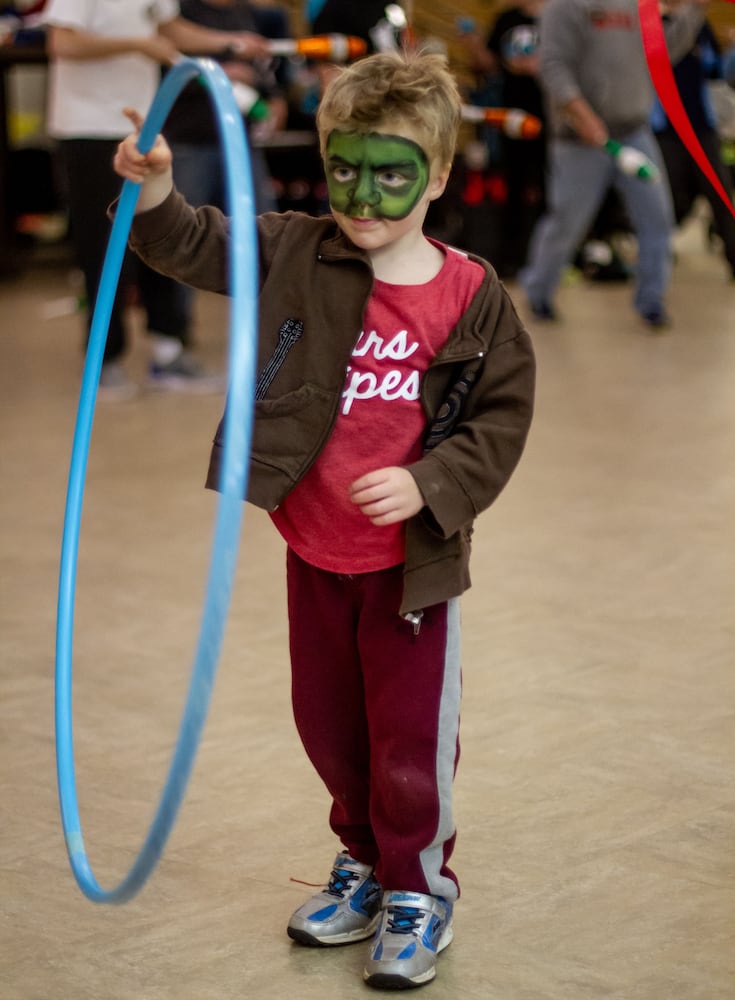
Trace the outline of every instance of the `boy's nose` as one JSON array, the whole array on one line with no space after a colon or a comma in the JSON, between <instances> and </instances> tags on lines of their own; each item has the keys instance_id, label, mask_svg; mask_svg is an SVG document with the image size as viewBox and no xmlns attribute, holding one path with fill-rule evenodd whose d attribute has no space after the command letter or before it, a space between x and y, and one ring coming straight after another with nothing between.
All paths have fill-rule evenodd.
<instances>
[{"instance_id":1,"label":"boy's nose","mask_svg":"<svg viewBox=\"0 0 735 1000\"><path fill-rule=\"evenodd\" d=\"M351 194L351 200L358 204L364 204L374 208L381 200L381 196L375 185L374 180L369 172L362 171L359 176L357 185Z\"/></svg>"}]
</instances>

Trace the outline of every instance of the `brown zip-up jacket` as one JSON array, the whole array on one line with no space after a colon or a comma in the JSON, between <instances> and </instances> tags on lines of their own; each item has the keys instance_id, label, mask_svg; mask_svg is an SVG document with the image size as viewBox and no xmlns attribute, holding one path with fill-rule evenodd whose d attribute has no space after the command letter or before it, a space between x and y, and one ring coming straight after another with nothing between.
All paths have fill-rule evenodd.
<instances>
[{"instance_id":1,"label":"brown zip-up jacket","mask_svg":"<svg viewBox=\"0 0 735 1000\"><path fill-rule=\"evenodd\" d=\"M469 565L470 539L474 518L494 501L509 479L522 453L532 416L535 364L531 341L495 271L482 259L469 255L486 269L485 279L470 305L423 377L420 393L429 428L423 457L409 467L425 499L425 508L407 522L402 614L458 596L470 586ZM327 440L337 416L351 354L362 329L364 313L374 278L367 255L344 237L331 216L316 218L298 213L270 213L257 218L260 271L258 373L248 499L261 508L273 511L306 472ZM198 288L224 293L228 290L228 220L213 207L193 210L175 190L160 206L134 217L130 245L151 267ZM222 452L222 423L214 443L206 485L217 488Z\"/></svg>"}]
</instances>

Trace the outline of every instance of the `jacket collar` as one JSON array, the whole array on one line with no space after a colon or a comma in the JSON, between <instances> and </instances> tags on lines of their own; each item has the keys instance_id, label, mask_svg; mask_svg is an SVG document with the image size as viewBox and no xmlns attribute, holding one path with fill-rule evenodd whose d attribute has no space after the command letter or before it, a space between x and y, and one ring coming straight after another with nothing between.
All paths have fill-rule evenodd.
<instances>
[{"instance_id":1,"label":"jacket collar","mask_svg":"<svg viewBox=\"0 0 735 1000\"><path fill-rule=\"evenodd\" d=\"M488 313L497 307L497 294L498 278L491 266L484 260L470 253L469 257L485 269L486 277L465 314L438 355L439 360L450 362L465 362L483 356L489 350L488 331L494 329L494 324L488 322ZM344 260L360 260L372 271L367 253L353 244L338 227L330 215L325 220L325 232L319 246L319 258L333 261Z\"/></svg>"},{"instance_id":2,"label":"jacket collar","mask_svg":"<svg viewBox=\"0 0 735 1000\"><path fill-rule=\"evenodd\" d=\"M321 257L329 259L360 259L370 266L369 258L367 252L356 246L346 237L333 220L329 217L331 224L327 230L320 244L319 251Z\"/></svg>"}]
</instances>

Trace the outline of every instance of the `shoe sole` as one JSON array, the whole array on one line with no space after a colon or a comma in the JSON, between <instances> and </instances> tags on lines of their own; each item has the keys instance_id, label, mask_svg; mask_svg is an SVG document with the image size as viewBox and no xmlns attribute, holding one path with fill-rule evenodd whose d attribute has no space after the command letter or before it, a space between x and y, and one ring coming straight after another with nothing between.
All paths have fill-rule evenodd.
<instances>
[{"instance_id":1,"label":"shoe sole","mask_svg":"<svg viewBox=\"0 0 735 1000\"><path fill-rule=\"evenodd\" d=\"M376 989L395 990L414 988L420 987L432 981L436 975L436 968L434 964L426 972L413 977L408 977L393 973L370 973L365 969L364 974L364 979L367 985ZM453 939L453 928L451 922L445 929L437 945L437 956L449 946Z\"/></svg>"},{"instance_id":2,"label":"shoe sole","mask_svg":"<svg viewBox=\"0 0 735 1000\"><path fill-rule=\"evenodd\" d=\"M321 938L303 929L287 926L287 933L289 938L302 945L310 947L325 947L345 945L362 941L372 936L378 924L380 913L366 927L350 932Z\"/></svg>"}]
</instances>

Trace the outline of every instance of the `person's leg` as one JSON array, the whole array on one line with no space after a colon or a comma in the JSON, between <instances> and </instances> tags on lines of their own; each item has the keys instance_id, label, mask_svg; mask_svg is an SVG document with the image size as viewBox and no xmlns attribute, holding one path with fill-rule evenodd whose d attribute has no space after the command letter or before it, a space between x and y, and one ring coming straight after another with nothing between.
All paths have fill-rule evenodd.
<instances>
[{"instance_id":1,"label":"person's leg","mask_svg":"<svg viewBox=\"0 0 735 1000\"><path fill-rule=\"evenodd\" d=\"M356 640L360 598L351 578L324 572L306 563L289 550L287 556L289 634L292 674L292 702L296 726L307 754L333 799L330 822L333 831L354 859L365 864L376 865L378 850L370 820L370 753L362 674Z\"/></svg>"},{"instance_id":2,"label":"person's leg","mask_svg":"<svg viewBox=\"0 0 735 1000\"><path fill-rule=\"evenodd\" d=\"M331 825L353 857L338 856L328 888L299 907L289 920L288 935L304 944L344 944L373 936L363 974L369 986L392 988L423 985L434 978L437 955L452 941L452 910L459 892L456 878L447 865L456 839L452 811L452 785L459 752L458 730L461 681L459 649L459 601L455 600L425 609L417 625L399 616L403 579L402 567L356 576L329 574L309 566L288 551L288 591L294 713L305 749L333 797Z\"/></svg>"},{"instance_id":3,"label":"person's leg","mask_svg":"<svg viewBox=\"0 0 735 1000\"><path fill-rule=\"evenodd\" d=\"M696 167L700 192L707 198L711 207L715 232L723 239L724 252L731 274L735 278L735 218L729 208L701 170ZM731 180L727 169L722 160L721 141L715 130L711 129L699 134L699 141L722 186L732 202Z\"/></svg>"},{"instance_id":4,"label":"person's leg","mask_svg":"<svg viewBox=\"0 0 735 1000\"><path fill-rule=\"evenodd\" d=\"M520 273L519 277L532 308L536 309L544 305L551 305L564 269L587 232L613 176L614 170L612 159L604 150L577 142L555 140L550 146L550 177L547 192L548 210L536 226L530 245L528 263Z\"/></svg>"},{"instance_id":5,"label":"person's leg","mask_svg":"<svg viewBox=\"0 0 735 1000\"><path fill-rule=\"evenodd\" d=\"M120 194L120 180L112 168L112 160L117 144L114 140L69 139L59 142L60 159L64 177L71 240L79 266L83 273L87 303L87 335L96 301L111 228L107 213L108 205ZM115 296L104 354L104 362L110 362L120 357L124 351L126 342L123 320L124 304L124 283L119 281Z\"/></svg>"},{"instance_id":6,"label":"person's leg","mask_svg":"<svg viewBox=\"0 0 735 1000\"><path fill-rule=\"evenodd\" d=\"M443 896L452 901L458 896L457 879L447 866L454 842L452 787L458 752L460 680L458 601L425 609L417 635L412 624L399 616L403 580L401 568L346 577L310 567L289 550L287 563L293 710L297 727L308 756L333 798L329 824L354 859L375 866L376 877L384 887Z\"/></svg>"},{"instance_id":7,"label":"person's leg","mask_svg":"<svg viewBox=\"0 0 735 1000\"><path fill-rule=\"evenodd\" d=\"M658 145L649 127L643 127L625 138L625 143L641 151L658 166L661 175L656 180L644 180L618 172L615 183L622 196L637 237L638 256L635 274L634 307L648 321L658 326L666 322L664 300L671 273L671 239L674 223L674 216L670 189L665 168Z\"/></svg>"},{"instance_id":8,"label":"person's leg","mask_svg":"<svg viewBox=\"0 0 735 1000\"><path fill-rule=\"evenodd\" d=\"M402 567L378 574L366 574L361 581L363 593L359 630L359 645L367 711L370 752L370 818L379 853L375 876L386 889L414 891L455 900L459 893L457 878L448 866L456 835L453 814L453 781L459 753L459 721L461 686L459 604L457 600L425 608L418 628L398 615L403 585Z\"/></svg>"},{"instance_id":9,"label":"person's leg","mask_svg":"<svg viewBox=\"0 0 735 1000\"><path fill-rule=\"evenodd\" d=\"M308 899L292 913L287 925L287 935L300 944L326 946L350 944L373 935L383 892L373 873L378 854L370 817L369 745L362 678L355 638L359 604L352 578L324 572L304 562L289 548L287 555L289 634L292 674L292 705L297 728L307 754L332 797L330 825L345 850L336 856L326 888Z\"/></svg>"},{"instance_id":10,"label":"person's leg","mask_svg":"<svg viewBox=\"0 0 735 1000\"><path fill-rule=\"evenodd\" d=\"M530 241L536 225L544 212L545 160L545 140L519 140L507 139L504 143L504 156L507 180L508 198L503 210L503 248L507 275L515 275L524 265L527 258Z\"/></svg>"},{"instance_id":11,"label":"person's leg","mask_svg":"<svg viewBox=\"0 0 735 1000\"><path fill-rule=\"evenodd\" d=\"M403 988L423 985L435 977L437 955L451 942L453 906L459 894L457 878L448 866L456 839L452 806L453 781L459 754L459 724L461 683L458 599L425 608L416 625L397 616L403 585L401 566L392 570L364 576L359 638L371 748L371 819L380 854L375 873L384 890L377 929L368 950L363 975L368 985L378 988Z\"/></svg>"},{"instance_id":12,"label":"person's leg","mask_svg":"<svg viewBox=\"0 0 735 1000\"><path fill-rule=\"evenodd\" d=\"M655 136L666 170L673 204L675 224L679 225L685 220L691 210L698 188L695 175L699 170L688 151L675 132L667 130Z\"/></svg>"},{"instance_id":13,"label":"person's leg","mask_svg":"<svg viewBox=\"0 0 735 1000\"><path fill-rule=\"evenodd\" d=\"M190 339L193 290L189 287L152 269L142 262L138 261L136 272L141 301L146 313L147 330L149 334L175 340L179 346L170 356L173 357L189 345Z\"/></svg>"}]
</instances>

